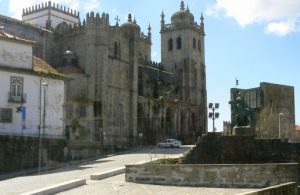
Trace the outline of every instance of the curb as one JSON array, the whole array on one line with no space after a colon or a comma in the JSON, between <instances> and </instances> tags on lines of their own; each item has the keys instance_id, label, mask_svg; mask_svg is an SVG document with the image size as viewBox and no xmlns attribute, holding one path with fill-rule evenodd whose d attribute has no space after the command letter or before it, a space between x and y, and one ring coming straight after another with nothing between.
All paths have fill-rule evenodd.
<instances>
[{"instance_id":1,"label":"curb","mask_svg":"<svg viewBox=\"0 0 300 195\"><path fill-rule=\"evenodd\" d=\"M103 172L96 174L90 175L90 179L93 180L100 180L108 178L114 176L125 173L125 167L121 167L113 170L111 170L104 172Z\"/></svg>"},{"instance_id":2,"label":"curb","mask_svg":"<svg viewBox=\"0 0 300 195\"><path fill-rule=\"evenodd\" d=\"M74 188L84 185L86 185L86 179L76 179L74 180L70 180L70 181L57 184L47 187L38 189L33 191L25 192L27 193L23 193L20 195L46 195L53 194L68 190Z\"/></svg>"}]
</instances>

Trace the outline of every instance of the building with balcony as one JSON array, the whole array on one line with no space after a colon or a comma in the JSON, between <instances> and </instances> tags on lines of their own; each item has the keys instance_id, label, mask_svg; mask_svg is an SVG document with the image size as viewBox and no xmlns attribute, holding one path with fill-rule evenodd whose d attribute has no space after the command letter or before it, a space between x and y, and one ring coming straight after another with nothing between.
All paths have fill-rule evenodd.
<instances>
[{"instance_id":1,"label":"building with balcony","mask_svg":"<svg viewBox=\"0 0 300 195\"><path fill-rule=\"evenodd\" d=\"M64 113L65 91L64 80L65 78L44 61L34 56L32 48L35 42L17 37L4 32L4 28L1 28L0 35L0 87L1 91L0 96L0 134L5 135L31 136L36 137L41 133L42 137L53 138L64 138Z\"/></svg>"},{"instance_id":2,"label":"building with balcony","mask_svg":"<svg viewBox=\"0 0 300 195\"><path fill-rule=\"evenodd\" d=\"M165 16L162 12L160 21L161 27L161 63L152 62L151 58L152 32L151 26L147 27L147 32L143 32L136 19L130 13L126 22L119 24L118 18L113 25L108 14L91 12L86 14L85 18L79 22L78 13L49 1L48 2L26 8L23 11L22 21L0 15L0 22L10 34L27 39L37 41L33 48L34 55L44 60L72 79L66 82L66 114L65 127L71 141L85 146L90 143L111 146L126 146L136 144L154 144L165 138L177 138L186 143L195 143L196 137L207 132L207 105L205 50L205 40L204 17L196 19L187 5L181 2L179 9L171 16ZM28 91L24 91L27 102L31 102Z\"/></svg>"}]
</instances>

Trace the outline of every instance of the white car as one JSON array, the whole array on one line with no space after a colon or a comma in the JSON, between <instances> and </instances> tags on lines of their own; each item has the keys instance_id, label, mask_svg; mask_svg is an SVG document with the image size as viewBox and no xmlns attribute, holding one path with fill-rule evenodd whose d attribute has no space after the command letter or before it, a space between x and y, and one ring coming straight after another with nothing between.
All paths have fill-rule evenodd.
<instances>
[{"instance_id":1,"label":"white car","mask_svg":"<svg viewBox=\"0 0 300 195\"><path fill-rule=\"evenodd\" d=\"M177 147L179 148L182 144L180 143L182 142L175 139L165 139L164 141L157 144L157 145L159 148L166 147L170 147L172 148Z\"/></svg>"}]
</instances>

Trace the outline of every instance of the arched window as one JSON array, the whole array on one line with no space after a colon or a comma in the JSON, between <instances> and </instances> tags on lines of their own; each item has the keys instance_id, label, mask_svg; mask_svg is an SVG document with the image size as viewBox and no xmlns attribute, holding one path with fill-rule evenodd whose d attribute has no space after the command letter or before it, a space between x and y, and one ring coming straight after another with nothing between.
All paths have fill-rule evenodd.
<instances>
[{"instance_id":1,"label":"arched window","mask_svg":"<svg viewBox=\"0 0 300 195\"><path fill-rule=\"evenodd\" d=\"M176 41L177 45L177 49L181 49L182 45L182 41L181 37L178 37Z\"/></svg>"},{"instance_id":2,"label":"arched window","mask_svg":"<svg viewBox=\"0 0 300 195\"><path fill-rule=\"evenodd\" d=\"M196 49L196 40L197 39L193 38L193 49Z\"/></svg>"},{"instance_id":3,"label":"arched window","mask_svg":"<svg viewBox=\"0 0 300 195\"><path fill-rule=\"evenodd\" d=\"M114 56L115 58L119 58L120 60L121 56L121 47L119 42L117 41L115 41L114 44Z\"/></svg>"},{"instance_id":4,"label":"arched window","mask_svg":"<svg viewBox=\"0 0 300 195\"><path fill-rule=\"evenodd\" d=\"M201 53L201 42L202 41L198 40L198 49Z\"/></svg>"},{"instance_id":5,"label":"arched window","mask_svg":"<svg viewBox=\"0 0 300 195\"><path fill-rule=\"evenodd\" d=\"M171 51L173 50L173 39L170 38L168 42L168 50Z\"/></svg>"},{"instance_id":6,"label":"arched window","mask_svg":"<svg viewBox=\"0 0 300 195\"><path fill-rule=\"evenodd\" d=\"M11 77L11 96L15 97L19 97L23 95L23 79L18 77Z\"/></svg>"}]
</instances>

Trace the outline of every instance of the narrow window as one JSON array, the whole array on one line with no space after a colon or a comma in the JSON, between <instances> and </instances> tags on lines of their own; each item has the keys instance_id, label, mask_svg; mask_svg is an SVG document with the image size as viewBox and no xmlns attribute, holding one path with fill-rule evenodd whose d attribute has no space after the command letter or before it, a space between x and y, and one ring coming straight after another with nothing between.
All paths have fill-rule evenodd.
<instances>
[{"instance_id":1,"label":"narrow window","mask_svg":"<svg viewBox=\"0 0 300 195\"><path fill-rule=\"evenodd\" d=\"M197 39L193 38L193 49L196 49L196 40Z\"/></svg>"},{"instance_id":2,"label":"narrow window","mask_svg":"<svg viewBox=\"0 0 300 195\"><path fill-rule=\"evenodd\" d=\"M201 53L201 42L202 41L198 40L198 49Z\"/></svg>"},{"instance_id":3,"label":"narrow window","mask_svg":"<svg viewBox=\"0 0 300 195\"><path fill-rule=\"evenodd\" d=\"M80 105L79 110L79 117L84 118L82 117L86 117L86 106L84 105Z\"/></svg>"},{"instance_id":4,"label":"narrow window","mask_svg":"<svg viewBox=\"0 0 300 195\"><path fill-rule=\"evenodd\" d=\"M171 51L173 50L173 39L169 39L168 44L168 50Z\"/></svg>"},{"instance_id":5,"label":"narrow window","mask_svg":"<svg viewBox=\"0 0 300 195\"><path fill-rule=\"evenodd\" d=\"M176 41L177 45L177 49L181 49L182 45L182 41L181 37L178 37Z\"/></svg>"},{"instance_id":6,"label":"narrow window","mask_svg":"<svg viewBox=\"0 0 300 195\"><path fill-rule=\"evenodd\" d=\"M17 77L11 77L10 92L10 100L17 102L18 102L22 101L23 93L23 78Z\"/></svg>"},{"instance_id":7,"label":"narrow window","mask_svg":"<svg viewBox=\"0 0 300 195\"><path fill-rule=\"evenodd\" d=\"M118 44L116 41L114 44L114 57L117 58L118 56Z\"/></svg>"},{"instance_id":8,"label":"narrow window","mask_svg":"<svg viewBox=\"0 0 300 195\"><path fill-rule=\"evenodd\" d=\"M94 108L94 116L101 116L102 112L102 105L101 101L95 101L93 106Z\"/></svg>"}]
</instances>

